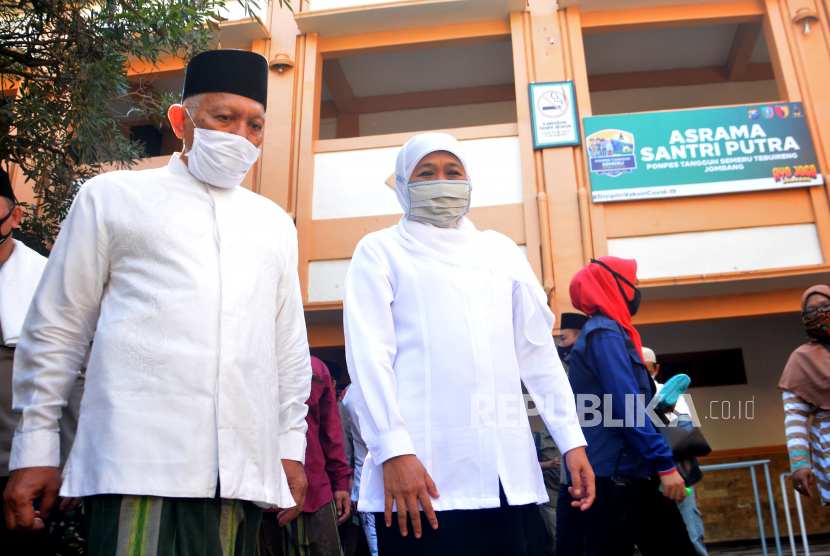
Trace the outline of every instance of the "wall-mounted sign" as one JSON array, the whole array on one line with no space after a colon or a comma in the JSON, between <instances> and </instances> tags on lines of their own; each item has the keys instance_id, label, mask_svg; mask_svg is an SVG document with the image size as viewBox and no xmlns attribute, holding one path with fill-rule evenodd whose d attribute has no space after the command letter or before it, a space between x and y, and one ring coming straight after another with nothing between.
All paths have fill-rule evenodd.
<instances>
[{"instance_id":1,"label":"wall-mounted sign","mask_svg":"<svg viewBox=\"0 0 830 556\"><path fill-rule=\"evenodd\" d=\"M548 83L531 83L529 87L533 133L533 149L579 145L581 141L576 106L573 81Z\"/></svg>"},{"instance_id":2,"label":"wall-mounted sign","mask_svg":"<svg viewBox=\"0 0 830 556\"><path fill-rule=\"evenodd\" d=\"M590 168L593 202L638 200L667 197L701 195L819 185L824 183L818 168L816 155L801 103L774 103L769 104L591 117L584 119L585 142Z\"/></svg>"}]
</instances>

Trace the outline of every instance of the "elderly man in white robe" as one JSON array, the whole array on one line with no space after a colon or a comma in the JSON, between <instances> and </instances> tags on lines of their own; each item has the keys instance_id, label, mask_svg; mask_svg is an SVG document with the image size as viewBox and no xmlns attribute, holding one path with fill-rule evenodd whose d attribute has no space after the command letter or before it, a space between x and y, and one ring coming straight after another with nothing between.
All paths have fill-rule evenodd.
<instances>
[{"instance_id":1,"label":"elderly man in white robe","mask_svg":"<svg viewBox=\"0 0 830 556\"><path fill-rule=\"evenodd\" d=\"M173 155L166 167L152 170L111 172L89 180L79 192L57 238L21 333L14 362L14 406L23 414L12 445L10 481L4 493L6 522L11 529L39 530L58 496L85 496L90 554L254 554L262 507L280 507L282 523L292 520L302 508L306 485L303 469L307 405L312 375L298 279L296 231L289 216L274 203L239 186L259 154L265 123L268 64L263 56L245 51L220 50L200 53L187 66L181 104L170 107L169 118L176 135L184 140L184 152ZM94 334L76 439L62 477L57 467L60 451L57 423ZM43 497L37 512L32 501Z\"/></svg>"},{"instance_id":2,"label":"elderly man in white robe","mask_svg":"<svg viewBox=\"0 0 830 556\"><path fill-rule=\"evenodd\" d=\"M396 191L405 214L397 226L367 235L357 247L346 278L344 308L346 350L362 437L368 448L360 484L358 511L377 512L379 555L441 554L522 555L533 551L532 534L543 531L536 505L548 501L522 397L522 381L536 402L575 479L571 491L574 506L589 509L594 499L593 473L584 451L586 443L576 416L574 398L551 335L554 322L545 294L518 245L499 233L478 231L466 217L471 199L470 173L458 142L447 134L428 133L411 138L400 150L396 165ZM391 527L393 506L397 513L398 527ZM431 527L422 527L422 514Z\"/></svg>"}]
</instances>

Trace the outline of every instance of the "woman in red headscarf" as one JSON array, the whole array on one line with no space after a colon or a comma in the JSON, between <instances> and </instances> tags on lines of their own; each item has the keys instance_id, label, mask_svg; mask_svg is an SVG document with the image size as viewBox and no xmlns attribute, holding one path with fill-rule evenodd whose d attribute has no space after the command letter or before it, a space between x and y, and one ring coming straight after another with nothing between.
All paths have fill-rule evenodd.
<instances>
[{"instance_id":1,"label":"woman in red headscarf","mask_svg":"<svg viewBox=\"0 0 830 556\"><path fill-rule=\"evenodd\" d=\"M576 274L570 285L570 296L574 307L592 317L584 327L571 353L569 379L579 408L583 408L583 432L588 442L587 454L596 476L596 500L592 508L581 514L570 510L566 483L560 489L556 551L559 556L596 555L631 555L635 542L644 555L671 553L675 555L694 556L695 551L674 500L681 501L686 496L685 484L675 467L669 447L644 412L642 400L651 400L654 395L653 384L644 366L640 336L632 324L632 317L640 306L640 293L636 286L637 261L606 256L592 262ZM648 511L648 519L640 519Z\"/></svg>"}]
</instances>

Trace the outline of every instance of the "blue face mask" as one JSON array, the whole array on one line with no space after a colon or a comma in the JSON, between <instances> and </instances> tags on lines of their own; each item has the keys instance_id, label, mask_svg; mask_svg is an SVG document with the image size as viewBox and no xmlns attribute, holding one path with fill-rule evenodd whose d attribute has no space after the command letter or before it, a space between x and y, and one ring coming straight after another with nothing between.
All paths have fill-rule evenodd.
<instances>
[{"instance_id":1,"label":"blue face mask","mask_svg":"<svg viewBox=\"0 0 830 556\"><path fill-rule=\"evenodd\" d=\"M557 346L557 352L561 361L567 362L571 354L574 344L566 346Z\"/></svg>"}]
</instances>

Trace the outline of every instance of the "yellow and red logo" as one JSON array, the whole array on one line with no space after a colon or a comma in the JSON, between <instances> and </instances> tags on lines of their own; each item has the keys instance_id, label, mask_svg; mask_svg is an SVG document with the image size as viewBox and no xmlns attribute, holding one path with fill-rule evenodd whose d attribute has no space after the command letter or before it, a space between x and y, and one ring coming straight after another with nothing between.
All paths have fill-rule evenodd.
<instances>
[{"instance_id":1,"label":"yellow and red logo","mask_svg":"<svg viewBox=\"0 0 830 556\"><path fill-rule=\"evenodd\" d=\"M788 166L782 167L777 167L772 170L773 177L776 182L788 183L801 182L809 182L817 177L817 169L815 164L809 165L797 165L793 167Z\"/></svg>"}]
</instances>

